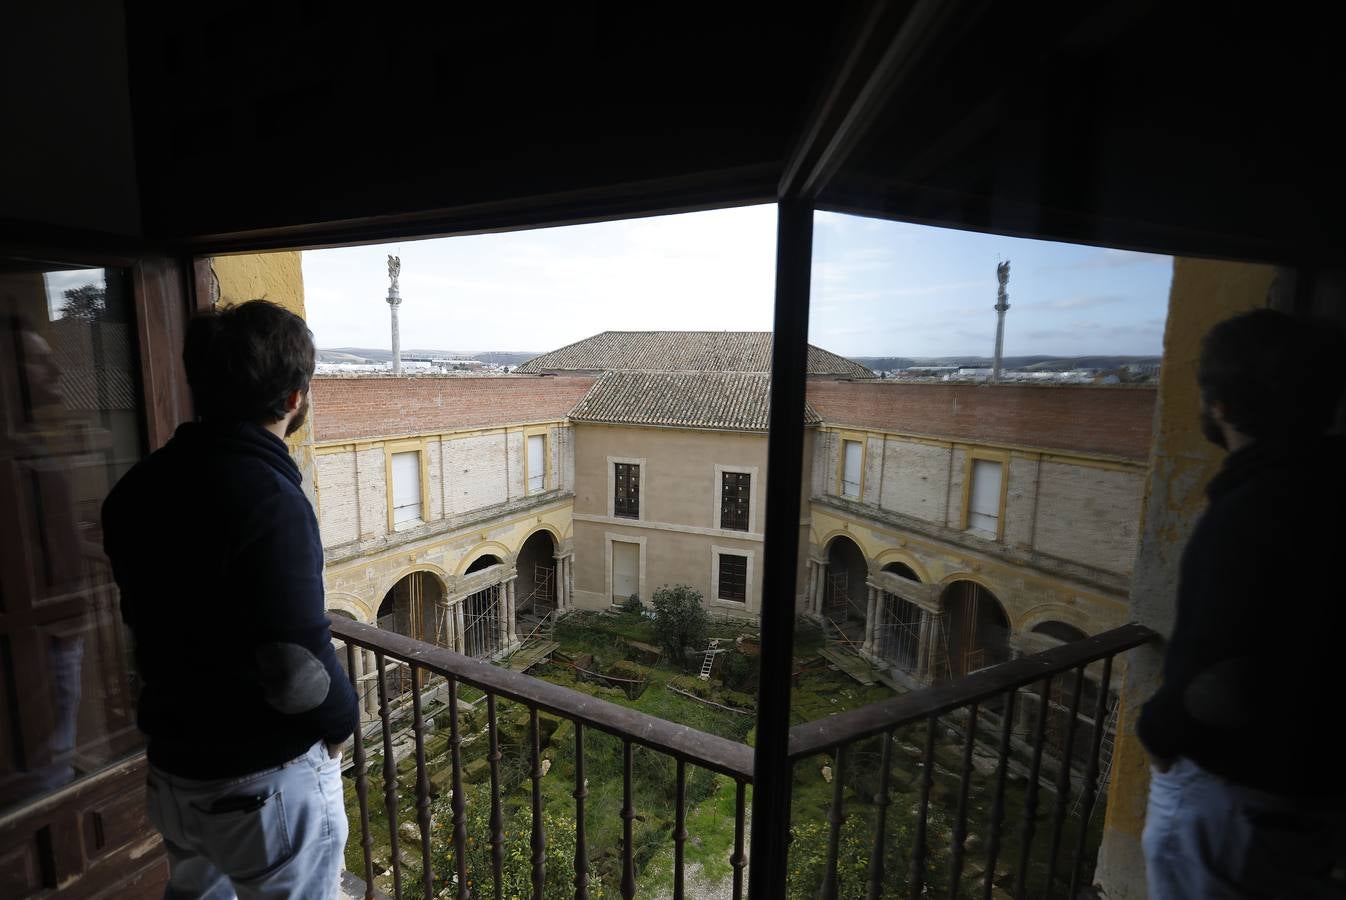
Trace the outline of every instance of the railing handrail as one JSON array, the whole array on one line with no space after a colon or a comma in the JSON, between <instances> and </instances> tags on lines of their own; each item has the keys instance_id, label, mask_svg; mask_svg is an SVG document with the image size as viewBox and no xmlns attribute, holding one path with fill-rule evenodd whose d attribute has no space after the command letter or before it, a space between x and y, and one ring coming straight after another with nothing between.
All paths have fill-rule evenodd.
<instances>
[{"instance_id":1,"label":"railing handrail","mask_svg":"<svg viewBox=\"0 0 1346 900\"><path fill-rule=\"evenodd\" d=\"M341 640L417 666L506 699L513 700L642 745L693 764L751 784L753 777L753 750L749 746L666 720L449 650L373 626L340 617L332 617L331 633Z\"/></svg>"},{"instance_id":2,"label":"railing handrail","mask_svg":"<svg viewBox=\"0 0 1346 900\"><path fill-rule=\"evenodd\" d=\"M790 729L789 756L792 761L808 757L899 727L952 711L1040 681L1047 676L1060 674L1148 643L1159 635L1151 629L1137 624L1130 624L1084 639L1067 643L1036 654L1019 658L945 684L934 686L795 726Z\"/></svg>"}]
</instances>

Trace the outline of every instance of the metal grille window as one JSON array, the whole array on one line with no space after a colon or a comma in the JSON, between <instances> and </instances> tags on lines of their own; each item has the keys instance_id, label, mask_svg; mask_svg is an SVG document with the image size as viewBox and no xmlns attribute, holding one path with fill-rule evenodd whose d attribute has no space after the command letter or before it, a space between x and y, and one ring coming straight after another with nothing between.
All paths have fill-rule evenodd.
<instances>
[{"instance_id":1,"label":"metal grille window","mask_svg":"<svg viewBox=\"0 0 1346 900\"><path fill-rule=\"evenodd\" d=\"M639 502L640 486L640 468L639 464L615 463L614 516L638 519L640 514Z\"/></svg>"},{"instance_id":2,"label":"metal grille window","mask_svg":"<svg viewBox=\"0 0 1346 900\"><path fill-rule=\"evenodd\" d=\"M718 597L723 600L746 601L747 557L729 554L719 554L719 574Z\"/></svg>"},{"instance_id":3,"label":"metal grille window","mask_svg":"<svg viewBox=\"0 0 1346 900\"><path fill-rule=\"evenodd\" d=\"M751 474L726 472L722 474L721 520L720 525L722 529L748 531L749 521L751 486Z\"/></svg>"}]
</instances>

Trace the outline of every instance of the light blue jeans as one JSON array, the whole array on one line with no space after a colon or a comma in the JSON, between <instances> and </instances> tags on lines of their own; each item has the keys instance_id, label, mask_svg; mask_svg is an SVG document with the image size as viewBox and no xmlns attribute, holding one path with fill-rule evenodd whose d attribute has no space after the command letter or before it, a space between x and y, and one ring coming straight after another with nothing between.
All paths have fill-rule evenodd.
<instances>
[{"instance_id":1,"label":"light blue jeans","mask_svg":"<svg viewBox=\"0 0 1346 900\"><path fill-rule=\"evenodd\" d=\"M236 778L206 781L181 778L150 767L147 790L149 818L165 840L170 864L170 878L165 900L252 900L256 898L299 898L321 900L336 897L348 833L339 760L331 758L321 741L305 754L283 765Z\"/></svg>"},{"instance_id":2,"label":"light blue jeans","mask_svg":"<svg viewBox=\"0 0 1346 900\"><path fill-rule=\"evenodd\" d=\"M1212 898L1323 898L1344 896L1328 886L1326 877L1340 857L1346 831L1346 817L1340 810L1307 808L1302 802L1235 785L1186 759L1178 759L1165 774L1152 770L1146 822L1142 842L1147 863L1148 900L1208 900Z\"/></svg>"}]
</instances>

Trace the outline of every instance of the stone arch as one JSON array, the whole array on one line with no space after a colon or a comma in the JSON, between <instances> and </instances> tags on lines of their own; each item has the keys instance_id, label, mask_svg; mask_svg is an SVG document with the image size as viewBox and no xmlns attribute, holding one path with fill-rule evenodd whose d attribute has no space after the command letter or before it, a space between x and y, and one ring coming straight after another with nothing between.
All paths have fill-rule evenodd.
<instances>
[{"instance_id":1,"label":"stone arch","mask_svg":"<svg viewBox=\"0 0 1346 900\"><path fill-rule=\"evenodd\" d=\"M338 593L327 593L325 597L325 605L329 613L341 614L364 624L372 624L375 618L374 611L366 600L354 594L342 592Z\"/></svg>"},{"instance_id":2,"label":"stone arch","mask_svg":"<svg viewBox=\"0 0 1346 900\"><path fill-rule=\"evenodd\" d=\"M1026 610L1014 618L1014 629L1016 633L1025 634L1035 631L1039 625L1053 621L1059 622L1082 632L1087 635L1101 630L1097 621L1091 621L1085 613L1075 607L1058 602L1038 604Z\"/></svg>"},{"instance_id":3,"label":"stone arch","mask_svg":"<svg viewBox=\"0 0 1346 900\"><path fill-rule=\"evenodd\" d=\"M1081 629L1058 620L1047 620L1037 624L1032 628L1033 632L1049 637L1064 643L1071 643L1085 639L1089 636Z\"/></svg>"},{"instance_id":4,"label":"stone arch","mask_svg":"<svg viewBox=\"0 0 1346 900\"><path fill-rule=\"evenodd\" d=\"M904 565L916 574L916 580L922 583L928 583L932 580L928 569L923 562L911 552L895 548L885 550L875 558L874 565L881 570L887 570L888 566L895 564Z\"/></svg>"},{"instance_id":5,"label":"stone arch","mask_svg":"<svg viewBox=\"0 0 1346 900\"><path fill-rule=\"evenodd\" d=\"M378 599L373 605L374 613L369 620L372 624L376 615L376 611L389 591L404 578L416 572L426 572L434 578L447 597L449 579L445 570L436 565L422 562L404 567L391 576L384 579L379 583L376 595Z\"/></svg>"},{"instance_id":6,"label":"stone arch","mask_svg":"<svg viewBox=\"0 0 1346 900\"><path fill-rule=\"evenodd\" d=\"M418 567L410 570L392 583L381 599L376 615L378 626L415 639L435 643L444 646L448 645L449 630L442 618L448 593L444 580L434 572L424 567Z\"/></svg>"},{"instance_id":7,"label":"stone arch","mask_svg":"<svg viewBox=\"0 0 1346 900\"><path fill-rule=\"evenodd\" d=\"M466 573L469 567L479 558L487 555L497 557L502 563L513 558L513 554L509 548L500 542L491 540L479 543L461 556L455 574L460 576Z\"/></svg>"},{"instance_id":8,"label":"stone arch","mask_svg":"<svg viewBox=\"0 0 1346 900\"><path fill-rule=\"evenodd\" d=\"M539 532L545 532L550 534L554 545L559 548L563 543L563 536L560 530L550 523L543 522L537 524L524 534L514 552L515 557L522 550L524 545Z\"/></svg>"},{"instance_id":9,"label":"stone arch","mask_svg":"<svg viewBox=\"0 0 1346 900\"><path fill-rule=\"evenodd\" d=\"M1010 617L1002 601L981 578L952 576L945 580L941 595L941 603L948 626L948 671L954 677L960 677L974 671L1007 661L1010 657Z\"/></svg>"}]
</instances>

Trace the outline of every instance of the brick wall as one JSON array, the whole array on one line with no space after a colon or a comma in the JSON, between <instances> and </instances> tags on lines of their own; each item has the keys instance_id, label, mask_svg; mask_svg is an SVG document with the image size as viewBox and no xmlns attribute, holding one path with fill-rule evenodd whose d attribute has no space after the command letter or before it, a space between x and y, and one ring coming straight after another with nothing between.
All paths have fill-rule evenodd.
<instances>
[{"instance_id":1,"label":"brick wall","mask_svg":"<svg viewBox=\"0 0 1346 900\"><path fill-rule=\"evenodd\" d=\"M1015 444L1037 448L1100 453L1138 460L1148 459L1156 391L1147 387L1109 387L1057 385L978 385L884 382L865 383L818 381L808 383L807 399L826 423L932 436L944 439Z\"/></svg>"},{"instance_id":2,"label":"brick wall","mask_svg":"<svg viewBox=\"0 0 1346 900\"><path fill-rule=\"evenodd\" d=\"M322 441L371 438L563 418L594 383L592 377L566 376L403 377L369 377L318 377L313 380L312 393L315 440Z\"/></svg>"}]
</instances>

